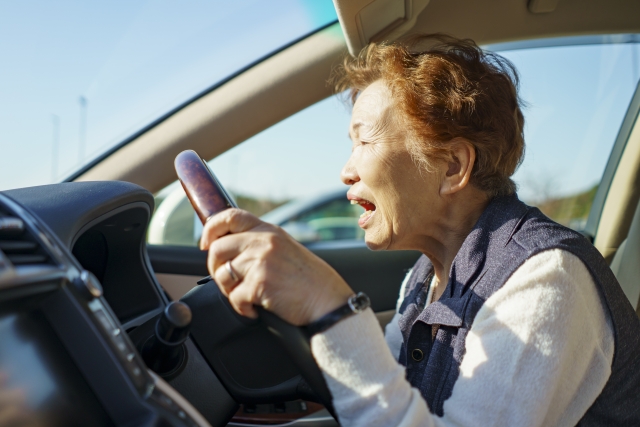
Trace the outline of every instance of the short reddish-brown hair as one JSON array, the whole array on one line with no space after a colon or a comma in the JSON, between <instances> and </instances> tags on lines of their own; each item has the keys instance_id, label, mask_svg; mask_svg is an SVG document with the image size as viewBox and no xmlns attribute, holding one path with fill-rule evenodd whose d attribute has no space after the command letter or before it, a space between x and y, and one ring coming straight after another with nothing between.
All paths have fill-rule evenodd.
<instances>
[{"instance_id":1,"label":"short reddish-brown hair","mask_svg":"<svg viewBox=\"0 0 640 427\"><path fill-rule=\"evenodd\" d=\"M403 117L413 132L413 138L407 138L412 156L423 166L429 168L431 159L451 159L449 142L459 136L472 143L476 151L476 161L472 172L471 183L492 197L515 193L516 187L511 177L521 162L524 154L524 119L521 109L522 103L518 95L519 78L515 67L506 59L497 54L483 50L470 40L463 40L441 34L413 36L401 42L389 44L371 44L362 50L356 58L346 58L343 64L335 70L332 79L338 92L350 89L353 103L361 91L377 80L383 80L391 91L395 105L404 113ZM427 44L428 48L419 48Z\"/></svg>"}]
</instances>

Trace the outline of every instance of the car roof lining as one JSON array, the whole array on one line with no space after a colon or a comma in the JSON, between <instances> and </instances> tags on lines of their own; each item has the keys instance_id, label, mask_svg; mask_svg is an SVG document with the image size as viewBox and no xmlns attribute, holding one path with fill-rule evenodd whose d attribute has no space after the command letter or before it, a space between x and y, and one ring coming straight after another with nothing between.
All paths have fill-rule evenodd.
<instances>
[{"instance_id":1,"label":"car roof lining","mask_svg":"<svg viewBox=\"0 0 640 427\"><path fill-rule=\"evenodd\" d=\"M370 41L394 40L406 34L443 32L462 38L470 38L483 45L553 37L605 34L635 33L640 31L640 3L620 0L544 0L392 0L334 0L340 22L344 29L347 44L352 54L356 53ZM373 9L389 11L404 10L403 22L387 22L390 18L366 12ZM382 29L376 33L371 31L367 34L366 28Z\"/></svg>"},{"instance_id":2,"label":"car roof lining","mask_svg":"<svg viewBox=\"0 0 640 427\"><path fill-rule=\"evenodd\" d=\"M175 156L184 149L194 149L207 159L213 158L278 122L331 95L332 91L326 82L332 67L339 62L348 49L339 24L334 24L275 54L182 108L117 149L73 179L78 181L99 180L122 180L135 183L155 193L177 179L172 167ZM526 1L500 0L431 0L421 14L416 17L416 23L410 32L445 32L460 37L468 37L483 45L544 38L640 32L640 2L632 2L593 0L560 0L552 13L535 13L529 11ZM338 7L350 0L334 0Z\"/></svg>"}]
</instances>

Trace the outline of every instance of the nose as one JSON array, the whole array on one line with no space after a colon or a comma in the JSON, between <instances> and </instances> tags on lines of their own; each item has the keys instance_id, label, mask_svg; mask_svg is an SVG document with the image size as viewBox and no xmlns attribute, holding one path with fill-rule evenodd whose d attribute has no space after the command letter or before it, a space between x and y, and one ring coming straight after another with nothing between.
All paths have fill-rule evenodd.
<instances>
[{"instance_id":1,"label":"nose","mask_svg":"<svg viewBox=\"0 0 640 427\"><path fill-rule=\"evenodd\" d=\"M357 170L354 163L354 159L352 154L342 169L340 176L343 183L347 185L352 185L359 181L360 179L357 173Z\"/></svg>"}]
</instances>

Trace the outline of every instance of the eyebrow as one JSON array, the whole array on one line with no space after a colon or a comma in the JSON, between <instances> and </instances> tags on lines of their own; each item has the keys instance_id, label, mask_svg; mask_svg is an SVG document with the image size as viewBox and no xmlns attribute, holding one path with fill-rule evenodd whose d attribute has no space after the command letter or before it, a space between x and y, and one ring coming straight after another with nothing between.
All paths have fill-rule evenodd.
<instances>
[{"instance_id":1,"label":"eyebrow","mask_svg":"<svg viewBox=\"0 0 640 427\"><path fill-rule=\"evenodd\" d=\"M352 128L349 130L348 134L348 138L351 139L351 135L353 131L354 135L355 133L360 127L364 125L364 123L360 121L359 121L355 123L354 123Z\"/></svg>"}]
</instances>

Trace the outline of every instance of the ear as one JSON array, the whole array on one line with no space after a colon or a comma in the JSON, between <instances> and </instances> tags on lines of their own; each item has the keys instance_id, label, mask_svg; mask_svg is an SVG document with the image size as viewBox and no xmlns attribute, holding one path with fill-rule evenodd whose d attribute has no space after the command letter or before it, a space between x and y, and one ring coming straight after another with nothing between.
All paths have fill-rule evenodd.
<instances>
[{"instance_id":1,"label":"ear","mask_svg":"<svg viewBox=\"0 0 640 427\"><path fill-rule=\"evenodd\" d=\"M455 138L450 141L451 153L451 159L444 164L444 174L440 186L440 195L450 195L458 192L463 189L468 185L476 158L476 152L474 146L467 140L463 138Z\"/></svg>"}]
</instances>

